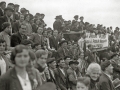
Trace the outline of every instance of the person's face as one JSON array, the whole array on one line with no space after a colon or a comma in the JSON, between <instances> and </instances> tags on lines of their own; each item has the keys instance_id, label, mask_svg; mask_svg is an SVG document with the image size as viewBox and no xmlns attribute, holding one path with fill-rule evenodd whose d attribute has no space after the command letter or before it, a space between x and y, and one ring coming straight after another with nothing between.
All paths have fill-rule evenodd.
<instances>
[{"instance_id":1,"label":"person's face","mask_svg":"<svg viewBox=\"0 0 120 90\"><path fill-rule=\"evenodd\" d=\"M6 27L5 32L9 34L10 36L11 34L11 26L7 26L9 27Z\"/></svg>"},{"instance_id":2,"label":"person's face","mask_svg":"<svg viewBox=\"0 0 120 90\"><path fill-rule=\"evenodd\" d=\"M37 63L38 61L38 64L42 66L43 68L45 66L47 58L47 55L43 55L38 59Z\"/></svg>"},{"instance_id":3,"label":"person's face","mask_svg":"<svg viewBox=\"0 0 120 90\"><path fill-rule=\"evenodd\" d=\"M117 55L113 57L113 60L119 60L119 56Z\"/></svg>"},{"instance_id":4,"label":"person's face","mask_svg":"<svg viewBox=\"0 0 120 90\"><path fill-rule=\"evenodd\" d=\"M41 15L41 19L44 19L44 15Z\"/></svg>"},{"instance_id":5,"label":"person's face","mask_svg":"<svg viewBox=\"0 0 120 90\"><path fill-rule=\"evenodd\" d=\"M106 69L106 70L109 74L113 74L113 66L110 64Z\"/></svg>"},{"instance_id":6,"label":"person's face","mask_svg":"<svg viewBox=\"0 0 120 90\"><path fill-rule=\"evenodd\" d=\"M69 50L70 49L72 48L72 44L70 42L68 45Z\"/></svg>"},{"instance_id":7,"label":"person's face","mask_svg":"<svg viewBox=\"0 0 120 90\"><path fill-rule=\"evenodd\" d=\"M24 21L24 15L20 15L20 21Z\"/></svg>"},{"instance_id":8,"label":"person's face","mask_svg":"<svg viewBox=\"0 0 120 90\"><path fill-rule=\"evenodd\" d=\"M68 58L65 60L65 64L68 65L70 64L68 63L72 60L69 58Z\"/></svg>"},{"instance_id":9,"label":"person's face","mask_svg":"<svg viewBox=\"0 0 120 90\"><path fill-rule=\"evenodd\" d=\"M32 45L31 44L27 44L26 46L28 49L32 49Z\"/></svg>"},{"instance_id":10,"label":"person's face","mask_svg":"<svg viewBox=\"0 0 120 90\"><path fill-rule=\"evenodd\" d=\"M37 45L39 46L36 46L36 50L40 50L41 49L41 45Z\"/></svg>"},{"instance_id":11,"label":"person's face","mask_svg":"<svg viewBox=\"0 0 120 90\"><path fill-rule=\"evenodd\" d=\"M77 89L78 90L88 90L88 88L89 87L85 86L85 84L78 82L76 87Z\"/></svg>"},{"instance_id":12,"label":"person's face","mask_svg":"<svg viewBox=\"0 0 120 90\"><path fill-rule=\"evenodd\" d=\"M82 21L85 19L82 17L79 19Z\"/></svg>"},{"instance_id":13,"label":"person's face","mask_svg":"<svg viewBox=\"0 0 120 90\"><path fill-rule=\"evenodd\" d=\"M66 42L62 44L63 49L64 48L67 48L67 43Z\"/></svg>"},{"instance_id":14,"label":"person's face","mask_svg":"<svg viewBox=\"0 0 120 90\"><path fill-rule=\"evenodd\" d=\"M43 34L43 36L45 36L46 38L47 34L47 32L46 30Z\"/></svg>"},{"instance_id":15,"label":"person's face","mask_svg":"<svg viewBox=\"0 0 120 90\"><path fill-rule=\"evenodd\" d=\"M59 64L60 67L63 68L65 67L65 61L63 60L61 60Z\"/></svg>"},{"instance_id":16,"label":"person's face","mask_svg":"<svg viewBox=\"0 0 120 90\"><path fill-rule=\"evenodd\" d=\"M6 3L5 3L1 6L3 10L4 9L6 8Z\"/></svg>"},{"instance_id":17,"label":"person's face","mask_svg":"<svg viewBox=\"0 0 120 90\"><path fill-rule=\"evenodd\" d=\"M56 61L53 61L52 64L51 62L49 66L53 69L57 68L56 67Z\"/></svg>"},{"instance_id":18,"label":"person's face","mask_svg":"<svg viewBox=\"0 0 120 90\"><path fill-rule=\"evenodd\" d=\"M39 18L36 22L36 23L38 26L40 22Z\"/></svg>"},{"instance_id":19,"label":"person's face","mask_svg":"<svg viewBox=\"0 0 120 90\"><path fill-rule=\"evenodd\" d=\"M83 53L82 55L81 53L80 58L83 59L84 57Z\"/></svg>"},{"instance_id":20,"label":"person's face","mask_svg":"<svg viewBox=\"0 0 120 90\"><path fill-rule=\"evenodd\" d=\"M100 75L100 70L99 69L95 69L91 71L90 75L91 79L96 81L99 77Z\"/></svg>"},{"instance_id":21,"label":"person's face","mask_svg":"<svg viewBox=\"0 0 120 90\"><path fill-rule=\"evenodd\" d=\"M76 17L75 20L78 20L78 17Z\"/></svg>"},{"instance_id":22,"label":"person's face","mask_svg":"<svg viewBox=\"0 0 120 90\"><path fill-rule=\"evenodd\" d=\"M10 17L11 16L13 12L9 10L7 11L6 12L7 16Z\"/></svg>"},{"instance_id":23,"label":"person's face","mask_svg":"<svg viewBox=\"0 0 120 90\"><path fill-rule=\"evenodd\" d=\"M28 21L30 20L30 16L28 15L25 20Z\"/></svg>"},{"instance_id":24,"label":"person's face","mask_svg":"<svg viewBox=\"0 0 120 90\"><path fill-rule=\"evenodd\" d=\"M53 32L49 32L48 34L47 32L48 37L51 37L52 33Z\"/></svg>"},{"instance_id":25,"label":"person's face","mask_svg":"<svg viewBox=\"0 0 120 90\"><path fill-rule=\"evenodd\" d=\"M77 44L74 44L73 47L76 48L77 46Z\"/></svg>"},{"instance_id":26,"label":"person's face","mask_svg":"<svg viewBox=\"0 0 120 90\"><path fill-rule=\"evenodd\" d=\"M26 26L24 25L22 25L19 31L21 34L25 34L26 32Z\"/></svg>"},{"instance_id":27,"label":"person's face","mask_svg":"<svg viewBox=\"0 0 120 90\"><path fill-rule=\"evenodd\" d=\"M5 50L6 46L5 41L4 43L0 43L0 53L3 53Z\"/></svg>"},{"instance_id":28,"label":"person's face","mask_svg":"<svg viewBox=\"0 0 120 90\"><path fill-rule=\"evenodd\" d=\"M15 59L15 65L21 68L23 68L27 66L29 62L30 58L29 56L29 52L25 49L22 49L24 50L20 53L17 53Z\"/></svg>"},{"instance_id":29,"label":"person's face","mask_svg":"<svg viewBox=\"0 0 120 90\"><path fill-rule=\"evenodd\" d=\"M58 35L58 31L56 29L53 33L54 36L57 36Z\"/></svg>"},{"instance_id":30,"label":"person's face","mask_svg":"<svg viewBox=\"0 0 120 90\"><path fill-rule=\"evenodd\" d=\"M73 64L71 65L74 70L76 70L78 66L78 64Z\"/></svg>"},{"instance_id":31,"label":"person's face","mask_svg":"<svg viewBox=\"0 0 120 90\"><path fill-rule=\"evenodd\" d=\"M41 35L43 31L43 28L39 27L37 31L37 33Z\"/></svg>"},{"instance_id":32,"label":"person's face","mask_svg":"<svg viewBox=\"0 0 120 90\"><path fill-rule=\"evenodd\" d=\"M15 11L18 12L19 8L20 7L15 7Z\"/></svg>"}]
</instances>

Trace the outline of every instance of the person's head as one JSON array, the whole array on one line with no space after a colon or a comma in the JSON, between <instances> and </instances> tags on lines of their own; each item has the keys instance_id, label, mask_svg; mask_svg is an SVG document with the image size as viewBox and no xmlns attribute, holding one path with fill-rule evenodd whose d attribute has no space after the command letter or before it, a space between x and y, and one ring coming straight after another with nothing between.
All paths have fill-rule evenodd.
<instances>
[{"instance_id":1,"label":"person's head","mask_svg":"<svg viewBox=\"0 0 120 90\"><path fill-rule=\"evenodd\" d=\"M0 1L0 7L4 10L6 7L6 2L2 1L1 3Z\"/></svg>"},{"instance_id":2,"label":"person's head","mask_svg":"<svg viewBox=\"0 0 120 90\"><path fill-rule=\"evenodd\" d=\"M5 8L4 11L5 11L5 15L9 16L7 17L11 17L11 15L12 15L14 10L12 8L8 7L9 8Z\"/></svg>"},{"instance_id":3,"label":"person's head","mask_svg":"<svg viewBox=\"0 0 120 90\"><path fill-rule=\"evenodd\" d=\"M56 16L56 18L55 18L57 22L60 22L61 20L60 16Z\"/></svg>"},{"instance_id":4,"label":"person's head","mask_svg":"<svg viewBox=\"0 0 120 90\"><path fill-rule=\"evenodd\" d=\"M28 49L32 49L33 42L31 40L25 39L26 40L22 40L21 43L21 44L26 46Z\"/></svg>"},{"instance_id":5,"label":"person's head","mask_svg":"<svg viewBox=\"0 0 120 90\"><path fill-rule=\"evenodd\" d=\"M24 15L22 14L20 14L20 21L23 22L24 20Z\"/></svg>"},{"instance_id":6,"label":"person's head","mask_svg":"<svg viewBox=\"0 0 120 90\"><path fill-rule=\"evenodd\" d=\"M21 8L20 11L23 15L27 14L27 12L26 8Z\"/></svg>"},{"instance_id":7,"label":"person's head","mask_svg":"<svg viewBox=\"0 0 120 90\"><path fill-rule=\"evenodd\" d=\"M82 17L81 15L80 20L83 21L84 19L83 15Z\"/></svg>"},{"instance_id":8,"label":"person's head","mask_svg":"<svg viewBox=\"0 0 120 90\"><path fill-rule=\"evenodd\" d=\"M29 22L30 20L30 15L29 14L25 14L24 19L25 21Z\"/></svg>"},{"instance_id":9,"label":"person's head","mask_svg":"<svg viewBox=\"0 0 120 90\"><path fill-rule=\"evenodd\" d=\"M65 68L65 61L61 58L57 61L57 65L61 68Z\"/></svg>"},{"instance_id":10,"label":"person's head","mask_svg":"<svg viewBox=\"0 0 120 90\"><path fill-rule=\"evenodd\" d=\"M53 31L53 36L57 37L58 35L58 31L56 30Z\"/></svg>"},{"instance_id":11,"label":"person's head","mask_svg":"<svg viewBox=\"0 0 120 90\"><path fill-rule=\"evenodd\" d=\"M26 27L27 27L25 23L21 23L23 24L20 24L19 29L19 33L23 35L27 34L26 33Z\"/></svg>"},{"instance_id":12,"label":"person's head","mask_svg":"<svg viewBox=\"0 0 120 90\"><path fill-rule=\"evenodd\" d=\"M108 61L105 61L101 63L101 67L102 71L110 75L113 74L113 67L110 61L106 60Z\"/></svg>"},{"instance_id":13,"label":"person's head","mask_svg":"<svg viewBox=\"0 0 120 90\"><path fill-rule=\"evenodd\" d=\"M37 33L41 35L42 35L43 31L43 28L39 27L38 26Z\"/></svg>"},{"instance_id":14,"label":"person's head","mask_svg":"<svg viewBox=\"0 0 120 90\"><path fill-rule=\"evenodd\" d=\"M39 14L41 15L41 19L44 19L45 15L43 14Z\"/></svg>"},{"instance_id":15,"label":"person's head","mask_svg":"<svg viewBox=\"0 0 120 90\"><path fill-rule=\"evenodd\" d=\"M44 30L42 34L44 37L47 37L47 30Z\"/></svg>"},{"instance_id":16,"label":"person's head","mask_svg":"<svg viewBox=\"0 0 120 90\"><path fill-rule=\"evenodd\" d=\"M26 68L27 64L28 65L30 58L29 52L26 47L27 46L21 45L17 45L13 50L11 54L11 60L13 64L16 64L14 65L20 68Z\"/></svg>"},{"instance_id":17,"label":"person's head","mask_svg":"<svg viewBox=\"0 0 120 90\"><path fill-rule=\"evenodd\" d=\"M64 61L65 59L65 64L68 65L70 64L68 63L72 60L71 59L69 56L65 56Z\"/></svg>"},{"instance_id":18,"label":"person's head","mask_svg":"<svg viewBox=\"0 0 120 90\"><path fill-rule=\"evenodd\" d=\"M7 46L5 40L1 39L0 40L0 54L4 54L2 53L6 50Z\"/></svg>"},{"instance_id":19,"label":"person's head","mask_svg":"<svg viewBox=\"0 0 120 90\"><path fill-rule=\"evenodd\" d=\"M80 57L82 60L84 58L84 54L85 53L81 52Z\"/></svg>"},{"instance_id":20,"label":"person's head","mask_svg":"<svg viewBox=\"0 0 120 90\"><path fill-rule=\"evenodd\" d=\"M73 45L74 48L77 48L78 47L78 43L76 42L74 42Z\"/></svg>"},{"instance_id":21,"label":"person's head","mask_svg":"<svg viewBox=\"0 0 120 90\"><path fill-rule=\"evenodd\" d=\"M50 36L51 38L53 31L52 30L48 30L47 34L49 38Z\"/></svg>"},{"instance_id":22,"label":"person's head","mask_svg":"<svg viewBox=\"0 0 120 90\"><path fill-rule=\"evenodd\" d=\"M90 82L90 78L86 77L80 77L79 79L78 77L77 83L76 90L88 90L89 88Z\"/></svg>"},{"instance_id":23,"label":"person's head","mask_svg":"<svg viewBox=\"0 0 120 90\"><path fill-rule=\"evenodd\" d=\"M65 40L62 41L58 44L63 48L67 48L68 42Z\"/></svg>"},{"instance_id":24,"label":"person's head","mask_svg":"<svg viewBox=\"0 0 120 90\"><path fill-rule=\"evenodd\" d=\"M48 53L46 51L42 50L38 50L35 52L37 60L36 62L42 67L45 67L47 58L48 57Z\"/></svg>"},{"instance_id":25,"label":"person's head","mask_svg":"<svg viewBox=\"0 0 120 90\"><path fill-rule=\"evenodd\" d=\"M7 7L12 8L14 11L14 4L12 3L8 3Z\"/></svg>"},{"instance_id":26,"label":"person's head","mask_svg":"<svg viewBox=\"0 0 120 90\"><path fill-rule=\"evenodd\" d=\"M49 68L54 69L56 68L56 63L55 58L48 58L47 63L47 64Z\"/></svg>"},{"instance_id":27,"label":"person's head","mask_svg":"<svg viewBox=\"0 0 120 90\"><path fill-rule=\"evenodd\" d=\"M76 70L78 66L79 62L75 60L74 61L70 61L69 64L70 67L74 70Z\"/></svg>"},{"instance_id":28,"label":"person's head","mask_svg":"<svg viewBox=\"0 0 120 90\"><path fill-rule=\"evenodd\" d=\"M40 20L38 19L34 19L34 23L38 25L40 24Z\"/></svg>"},{"instance_id":29,"label":"person's head","mask_svg":"<svg viewBox=\"0 0 120 90\"><path fill-rule=\"evenodd\" d=\"M9 35L11 35L11 27L10 23L6 22L5 21L2 25L2 30L8 34Z\"/></svg>"},{"instance_id":30,"label":"person's head","mask_svg":"<svg viewBox=\"0 0 120 90\"><path fill-rule=\"evenodd\" d=\"M19 5L17 4L15 4L14 7L15 12L18 12L19 8Z\"/></svg>"},{"instance_id":31,"label":"person's head","mask_svg":"<svg viewBox=\"0 0 120 90\"><path fill-rule=\"evenodd\" d=\"M76 15L74 17L75 20L78 20L78 17L80 16Z\"/></svg>"},{"instance_id":32,"label":"person's head","mask_svg":"<svg viewBox=\"0 0 120 90\"><path fill-rule=\"evenodd\" d=\"M92 50L92 45L90 43L88 46L89 51L90 50Z\"/></svg>"},{"instance_id":33,"label":"person's head","mask_svg":"<svg viewBox=\"0 0 120 90\"><path fill-rule=\"evenodd\" d=\"M43 48L42 47L39 43L35 43L37 44L34 44L34 48L35 50L39 50Z\"/></svg>"},{"instance_id":34,"label":"person's head","mask_svg":"<svg viewBox=\"0 0 120 90\"><path fill-rule=\"evenodd\" d=\"M89 75L91 79L95 81L99 79L101 72L101 68L99 64L95 63L92 63L88 66L87 71L87 75Z\"/></svg>"}]
</instances>

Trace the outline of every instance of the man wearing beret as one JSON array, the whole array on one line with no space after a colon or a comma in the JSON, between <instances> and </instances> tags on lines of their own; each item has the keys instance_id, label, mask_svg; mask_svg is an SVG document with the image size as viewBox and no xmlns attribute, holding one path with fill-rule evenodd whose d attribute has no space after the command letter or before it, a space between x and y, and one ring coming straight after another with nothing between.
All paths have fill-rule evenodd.
<instances>
[{"instance_id":1,"label":"man wearing beret","mask_svg":"<svg viewBox=\"0 0 120 90\"><path fill-rule=\"evenodd\" d=\"M98 86L99 88L99 90L115 90L114 85L113 87L112 79L111 75L113 74L113 67L110 61L105 61L101 64L101 68L103 72L101 76L100 77Z\"/></svg>"},{"instance_id":2,"label":"man wearing beret","mask_svg":"<svg viewBox=\"0 0 120 90\"><path fill-rule=\"evenodd\" d=\"M67 71L69 81L70 89L71 90L76 90L77 79L78 77L76 72L78 64L80 63L78 62L74 60L75 61L70 61L69 64L70 67L69 68Z\"/></svg>"},{"instance_id":3,"label":"man wearing beret","mask_svg":"<svg viewBox=\"0 0 120 90\"><path fill-rule=\"evenodd\" d=\"M0 2L0 16L4 16L4 10L6 6L6 2L2 1L4 2Z\"/></svg>"},{"instance_id":4,"label":"man wearing beret","mask_svg":"<svg viewBox=\"0 0 120 90\"><path fill-rule=\"evenodd\" d=\"M9 22L12 26L12 19L10 18L14 10L10 8L5 8L4 12L5 10L5 15L1 17L0 18L0 32L2 31L2 27L1 29L3 23L5 22Z\"/></svg>"}]
</instances>

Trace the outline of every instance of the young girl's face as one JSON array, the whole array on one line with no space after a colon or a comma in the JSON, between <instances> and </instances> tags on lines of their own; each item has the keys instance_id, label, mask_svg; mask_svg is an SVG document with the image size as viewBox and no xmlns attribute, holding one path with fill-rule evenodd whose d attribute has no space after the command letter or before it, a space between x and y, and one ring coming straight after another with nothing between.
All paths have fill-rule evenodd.
<instances>
[{"instance_id":1,"label":"young girl's face","mask_svg":"<svg viewBox=\"0 0 120 90\"><path fill-rule=\"evenodd\" d=\"M85 84L78 82L76 88L76 90L88 90L88 88Z\"/></svg>"}]
</instances>

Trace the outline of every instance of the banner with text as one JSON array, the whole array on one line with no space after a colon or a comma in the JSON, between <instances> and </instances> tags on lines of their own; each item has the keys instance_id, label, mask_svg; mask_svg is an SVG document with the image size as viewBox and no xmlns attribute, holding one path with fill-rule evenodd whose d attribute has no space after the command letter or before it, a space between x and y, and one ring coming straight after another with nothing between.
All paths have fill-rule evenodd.
<instances>
[{"instance_id":1,"label":"banner with text","mask_svg":"<svg viewBox=\"0 0 120 90\"><path fill-rule=\"evenodd\" d=\"M101 48L108 47L108 34L104 35L105 34L100 34L96 35L93 33L86 33L86 45L90 45L89 44L93 45L93 48Z\"/></svg>"}]
</instances>

